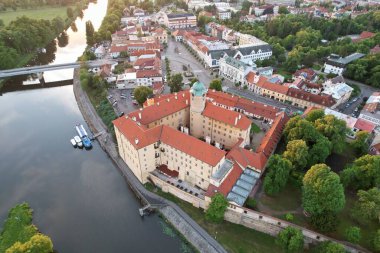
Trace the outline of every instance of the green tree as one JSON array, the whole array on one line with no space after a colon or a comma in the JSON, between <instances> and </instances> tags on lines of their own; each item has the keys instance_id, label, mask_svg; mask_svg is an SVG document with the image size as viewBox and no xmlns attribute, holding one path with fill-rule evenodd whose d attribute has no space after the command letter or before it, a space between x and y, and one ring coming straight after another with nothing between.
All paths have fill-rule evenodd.
<instances>
[{"instance_id":1,"label":"green tree","mask_svg":"<svg viewBox=\"0 0 380 253\"><path fill-rule=\"evenodd\" d=\"M304 243L304 237L301 230L290 226L287 227L281 231L279 233L276 240L276 244L277 244L283 248L286 252L292 253L299 252L303 249Z\"/></svg>"},{"instance_id":2,"label":"green tree","mask_svg":"<svg viewBox=\"0 0 380 253\"><path fill-rule=\"evenodd\" d=\"M222 83L220 79L214 79L210 82L209 89L212 89L218 91L222 91Z\"/></svg>"},{"instance_id":3,"label":"green tree","mask_svg":"<svg viewBox=\"0 0 380 253\"><path fill-rule=\"evenodd\" d=\"M301 118L300 116L296 116L289 120L284 130L284 134L286 141L299 140L303 140L308 144L315 143L317 140L321 135L316 129L312 123L306 120Z\"/></svg>"},{"instance_id":4,"label":"green tree","mask_svg":"<svg viewBox=\"0 0 380 253\"><path fill-rule=\"evenodd\" d=\"M40 234L36 234L30 238L30 240L23 244L19 243L21 242L16 242L13 246L6 250L6 253L49 253L53 252L53 246L52 242L50 238L44 235Z\"/></svg>"},{"instance_id":5,"label":"green tree","mask_svg":"<svg viewBox=\"0 0 380 253\"><path fill-rule=\"evenodd\" d=\"M368 150L369 145L368 143L369 133L366 131L360 131L355 134L355 139L351 144L355 149L358 154L361 155L365 154Z\"/></svg>"},{"instance_id":6,"label":"green tree","mask_svg":"<svg viewBox=\"0 0 380 253\"><path fill-rule=\"evenodd\" d=\"M343 245L334 242L328 241L324 241L326 242L319 243L318 245L313 252L314 253L346 253L346 251Z\"/></svg>"},{"instance_id":7,"label":"green tree","mask_svg":"<svg viewBox=\"0 0 380 253\"><path fill-rule=\"evenodd\" d=\"M358 199L354 206L352 210L352 215L355 220L362 224L368 224L376 220L379 220L380 216L380 190L377 188L373 188L367 191L361 190L359 190L357 194L358 198Z\"/></svg>"},{"instance_id":8,"label":"green tree","mask_svg":"<svg viewBox=\"0 0 380 253\"><path fill-rule=\"evenodd\" d=\"M344 169L341 173L341 178L343 183L345 187L349 187L353 189L361 189L366 190L380 185L380 156L365 155L357 159L356 159L352 165Z\"/></svg>"},{"instance_id":9,"label":"green tree","mask_svg":"<svg viewBox=\"0 0 380 253\"><path fill-rule=\"evenodd\" d=\"M73 10L71 7L68 7L66 11L67 13L68 18L72 19L74 15Z\"/></svg>"},{"instance_id":10,"label":"green tree","mask_svg":"<svg viewBox=\"0 0 380 253\"><path fill-rule=\"evenodd\" d=\"M250 7L251 7L253 3L249 1L245 0L242 4L242 10L244 10L248 11Z\"/></svg>"},{"instance_id":11,"label":"green tree","mask_svg":"<svg viewBox=\"0 0 380 253\"><path fill-rule=\"evenodd\" d=\"M180 91L182 89L183 83L183 79L182 74L178 73L179 74L172 75L169 80L168 83L169 88L170 86L170 91L171 93Z\"/></svg>"},{"instance_id":12,"label":"green tree","mask_svg":"<svg viewBox=\"0 0 380 253\"><path fill-rule=\"evenodd\" d=\"M303 206L305 210L312 215L317 215L321 214L330 213L336 214L337 213L344 208L345 202L345 198L343 185L340 183L340 179L338 175L332 171L327 165L323 164L318 164L313 166L308 170L303 179L302 198Z\"/></svg>"},{"instance_id":13,"label":"green tree","mask_svg":"<svg viewBox=\"0 0 380 253\"><path fill-rule=\"evenodd\" d=\"M356 244L360 241L361 235L361 231L359 227L353 226L348 228L345 231L345 238L350 242Z\"/></svg>"},{"instance_id":14,"label":"green tree","mask_svg":"<svg viewBox=\"0 0 380 253\"><path fill-rule=\"evenodd\" d=\"M305 168L307 164L308 160L308 148L305 141L301 140L293 140L288 143L286 147L286 151L283 153L283 157L289 160L292 164L295 169L297 169L301 170Z\"/></svg>"},{"instance_id":15,"label":"green tree","mask_svg":"<svg viewBox=\"0 0 380 253\"><path fill-rule=\"evenodd\" d=\"M318 163L324 163L328 156L331 154L332 146L331 142L326 138L326 137L322 136L321 137L317 139L316 143L310 148L309 152L308 161L308 165L311 166Z\"/></svg>"},{"instance_id":16,"label":"green tree","mask_svg":"<svg viewBox=\"0 0 380 253\"><path fill-rule=\"evenodd\" d=\"M85 26L86 24L86 37L87 45L91 46L95 43L94 36L95 31L93 25L91 21L86 21Z\"/></svg>"},{"instance_id":17,"label":"green tree","mask_svg":"<svg viewBox=\"0 0 380 253\"><path fill-rule=\"evenodd\" d=\"M278 12L280 14L289 14L289 12L286 6L280 6Z\"/></svg>"},{"instance_id":18,"label":"green tree","mask_svg":"<svg viewBox=\"0 0 380 253\"><path fill-rule=\"evenodd\" d=\"M206 218L207 220L215 223L219 223L223 221L224 220L224 216L225 210L226 210L228 205L228 201L226 199L222 194L218 193L211 198L211 202L206 212Z\"/></svg>"},{"instance_id":19,"label":"green tree","mask_svg":"<svg viewBox=\"0 0 380 253\"><path fill-rule=\"evenodd\" d=\"M375 251L379 252L380 250L380 230L377 230L377 231L374 236L372 241L373 243L373 247Z\"/></svg>"},{"instance_id":20,"label":"green tree","mask_svg":"<svg viewBox=\"0 0 380 253\"><path fill-rule=\"evenodd\" d=\"M314 110L313 110L306 115L305 119L310 122L314 123L315 121L324 117L325 115L324 110L322 109L316 109Z\"/></svg>"},{"instance_id":21,"label":"green tree","mask_svg":"<svg viewBox=\"0 0 380 253\"><path fill-rule=\"evenodd\" d=\"M145 86L141 86L134 89L134 96L137 102L141 105L145 102L148 97L153 94L153 92L151 88Z\"/></svg>"},{"instance_id":22,"label":"green tree","mask_svg":"<svg viewBox=\"0 0 380 253\"><path fill-rule=\"evenodd\" d=\"M279 193L285 186L288 180L289 175L292 168L292 164L288 159L284 158L277 154L270 157L267 166L268 173L266 175L264 181L264 191L269 195L275 195Z\"/></svg>"},{"instance_id":23,"label":"green tree","mask_svg":"<svg viewBox=\"0 0 380 253\"><path fill-rule=\"evenodd\" d=\"M335 116L331 115L325 115L324 117L316 120L314 124L317 130L331 141L333 150L339 153L343 151L345 144L345 142L346 134L348 130L346 126L346 122L342 120L336 118Z\"/></svg>"},{"instance_id":24,"label":"green tree","mask_svg":"<svg viewBox=\"0 0 380 253\"><path fill-rule=\"evenodd\" d=\"M337 214L329 212L324 212L320 214L311 215L310 222L313 227L318 230L324 233L335 231L339 223L338 219Z\"/></svg>"}]
</instances>

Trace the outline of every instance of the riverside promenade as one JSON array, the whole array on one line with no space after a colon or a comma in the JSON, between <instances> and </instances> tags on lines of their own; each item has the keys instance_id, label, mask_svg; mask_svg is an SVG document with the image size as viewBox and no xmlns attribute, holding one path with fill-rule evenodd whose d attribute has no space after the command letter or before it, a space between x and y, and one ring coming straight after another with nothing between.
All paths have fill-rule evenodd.
<instances>
[{"instance_id":1,"label":"riverside promenade","mask_svg":"<svg viewBox=\"0 0 380 253\"><path fill-rule=\"evenodd\" d=\"M200 252L209 253L227 253L227 251L212 237L178 206L172 202L165 199L149 191L139 182L130 169L120 157L119 157L115 142L113 140L112 135L108 133L107 128L96 112L87 95L80 86L79 69L74 69L73 86L73 90L79 108L86 122L93 133L99 133L103 131L104 133L100 136L97 139L101 147L108 155L117 167L132 190L144 205L148 204L156 206L160 206L159 210L166 219Z\"/></svg>"}]
</instances>

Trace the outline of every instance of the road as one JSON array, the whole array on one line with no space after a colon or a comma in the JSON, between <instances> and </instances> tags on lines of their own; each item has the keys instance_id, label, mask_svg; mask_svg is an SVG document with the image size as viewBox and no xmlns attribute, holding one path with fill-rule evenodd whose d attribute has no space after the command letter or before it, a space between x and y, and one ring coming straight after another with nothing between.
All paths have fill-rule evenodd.
<instances>
[{"instance_id":1,"label":"road","mask_svg":"<svg viewBox=\"0 0 380 253\"><path fill-rule=\"evenodd\" d=\"M183 73L183 65L188 66L190 65L190 69L198 80L205 84L206 88L213 78L210 74L210 71L206 70L202 64L196 60L184 46L182 43L174 41L173 39L168 39L168 48L164 51L163 55L169 59L171 68L172 74L179 73ZM178 51L175 50L176 46L178 49Z\"/></svg>"},{"instance_id":2,"label":"road","mask_svg":"<svg viewBox=\"0 0 380 253\"><path fill-rule=\"evenodd\" d=\"M58 70L62 69L79 68L81 65L86 64L89 68L99 67L106 64L112 64L117 63L116 61L103 59L101 60L90 61L84 62L76 62L60 64L46 65L32 66L28 67L18 68L6 70L1 70L0 73L0 78L13 77L11 76L25 75L35 73L39 73L47 71Z\"/></svg>"}]
</instances>

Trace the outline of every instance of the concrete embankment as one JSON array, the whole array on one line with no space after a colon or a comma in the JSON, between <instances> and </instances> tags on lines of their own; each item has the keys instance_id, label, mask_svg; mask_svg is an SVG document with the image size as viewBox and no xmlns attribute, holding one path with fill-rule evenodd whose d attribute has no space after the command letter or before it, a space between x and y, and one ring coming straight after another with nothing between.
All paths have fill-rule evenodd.
<instances>
[{"instance_id":1,"label":"concrete embankment","mask_svg":"<svg viewBox=\"0 0 380 253\"><path fill-rule=\"evenodd\" d=\"M177 205L145 189L143 185L137 179L129 168L119 156L116 146L110 133L108 133L107 128L96 112L87 95L81 87L79 77L79 69L74 70L73 85L74 94L80 110L91 131L95 134L104 131L104 134L100 135L97 140L102 148L109 156L121 173L132 190L144 205L147 204L161 206L160 211L165 218L200 252L211 253L226 253L227 251L213 238Z\"/></svg>"}]
</instances>

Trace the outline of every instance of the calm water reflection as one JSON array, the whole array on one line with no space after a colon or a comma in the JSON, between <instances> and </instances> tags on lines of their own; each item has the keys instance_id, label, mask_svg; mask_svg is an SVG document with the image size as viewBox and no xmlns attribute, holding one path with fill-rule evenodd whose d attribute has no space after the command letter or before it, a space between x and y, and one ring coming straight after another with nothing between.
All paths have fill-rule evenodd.
<instances>
[{"instance_id":1,"label":"calm water reflection","mask_svg":"<svg viewBox=\"0 0 380 253\"><path fill-rule=\"evenodd\" d=\"M74 253L115 252L181 252L181 240L164 234L158 216L141 218L138 213L139 204L110 160L96 143L91 151L73 149L69 140L75 133L74 127L76 123L84 123L75 101L71 86L56 88L9 93L0 97L0 198L0 218L1 222L5 219L8 211L14 205L25 201L29 202L35 212L35 222L42 232L52 237L56 249L60 252Z\"/></svg>"}]
</instances>

